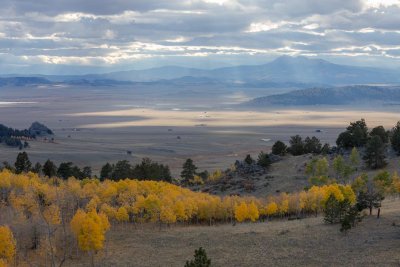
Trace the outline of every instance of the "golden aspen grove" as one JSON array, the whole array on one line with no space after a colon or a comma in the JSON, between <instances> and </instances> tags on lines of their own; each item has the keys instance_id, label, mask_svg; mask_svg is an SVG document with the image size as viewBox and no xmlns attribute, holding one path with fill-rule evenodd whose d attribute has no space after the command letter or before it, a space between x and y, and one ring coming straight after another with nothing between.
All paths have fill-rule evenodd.
<instances>
[{"instance_id":1,"label":"golden aspen grove","mask_svg":"<svg viewBox=\"0 0 400 267\"><path fill-rule=\"evenodd\" d=\"M93 265L95 253L106 248L107 231L120 224L135 226L139 224L173 225L203 224L207 225L247 221L252 222L291 216L315 216L324 210L326 202L332 197L339 202L346 201L353 205L356 201L355 190L361 190L365 185L365 181L359 176L352 185L331 184L320 186L313 186L308 190L292 193L282 193L266 198L231 196L218 196L193 191L166 182L144 181L125 179L117 182L108 180L101 182L96 179L77 180L73 176L66 180L39 176L33 173L16 174L4 169L0 174L0 225L0 263L4 266L22 265L28 261L37 260L39 264L55 266L63 262L71 255L86 254L90 256ZM391 183L384 188L392 188L389 193L399 192L399 179L395 173Z\"/></svg>"}]
</instances>

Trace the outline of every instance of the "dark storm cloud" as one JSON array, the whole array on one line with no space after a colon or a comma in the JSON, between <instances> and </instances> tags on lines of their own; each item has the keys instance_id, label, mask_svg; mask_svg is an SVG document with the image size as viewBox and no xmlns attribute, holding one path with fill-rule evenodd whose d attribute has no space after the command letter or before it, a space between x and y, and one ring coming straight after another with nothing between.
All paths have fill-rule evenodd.
<instances>
[{"instance_id":1,"label":"dark storm cloud","mask_svg":"<svg viewBox=\"0 0 400 267\"><path fill-rule=\"evenodd\" d=\"M362 56L369 62L379 56L379 62L385 61L389 64L397 64L399 59L400 21L400 1L366 0L332 0L328 1L314 0L179 0L158 1L148 0L89 0L27 0L21 1L3 0L0 12L0 56L2 64L13 64L13 69L17 66L35 66L35 70L40 70L40 66L56 64L115 67L130 66L134 63L155 62L165 63L165 58L176 59L183 56L187 61L207 58L209 62L224 60L224 64L238 62L251 64L255 55L271 58L284 54L316 56L330 58L334 57ZM177 64L183 61L176 60Z\"/></svg>"}]
</instances>

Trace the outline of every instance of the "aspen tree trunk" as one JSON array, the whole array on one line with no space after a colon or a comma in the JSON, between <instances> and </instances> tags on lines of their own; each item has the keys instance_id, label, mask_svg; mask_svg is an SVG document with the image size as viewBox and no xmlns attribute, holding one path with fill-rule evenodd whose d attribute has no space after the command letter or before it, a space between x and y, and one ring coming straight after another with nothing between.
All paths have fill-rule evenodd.
<instances>
[{"instance_id":1,"label":"aspen tree trunk","mask_svg":"<svg viewBox=\"0 0 400 267\"><path fill-rule=\"evenodd\" d=\"M94 260L94 252L92 251L90 252L91 256L91 266L94 267L95 267Z\"/></svg>"},{"instance_id":2,"label":"aspen tree trunk","mask_svg":"<svg viewBox=\"0 0 400 267\"><path fill-rule=\"evenodd\" d=\"M58 192L57 187L55 188L56 192L57 204L60 209L61 221L63 232L63 256L59 264L59 267L62 267L66 259L67 243L67 236L65 218L65 214L63 210L65 210L61 206L60 200Z\"/></svg>"}]
</instances>

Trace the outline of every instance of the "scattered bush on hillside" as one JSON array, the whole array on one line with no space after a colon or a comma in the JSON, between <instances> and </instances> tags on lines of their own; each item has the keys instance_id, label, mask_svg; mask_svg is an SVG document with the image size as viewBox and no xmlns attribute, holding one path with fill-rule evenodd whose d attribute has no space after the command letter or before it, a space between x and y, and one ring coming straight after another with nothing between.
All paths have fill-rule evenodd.
<instances>
[{"instance_id":1,"label":"scattered bush on hillside","mask_svg":"<svg viewBox=\"0 0 400 267\"><path fill-rule=\"evenodd\" d=\"M201 247L197 250L195 250L194 257L194 259L186 262L185 267L207 267L211 266L211 260L209 259L208 258L205 250Z\"/></svg>"},{"instance_id":2,"label":"scattered bush on hillside","mask_svg":"<svg viewBox=\"0 0 400 267\"><path fill-rule=\"evenodd\" d=\"M285 155L287 151L287 147L283 142L278 140L279 141L276 141L272 147L272 154L277 155L283 156Z\"/></svg>"},{"instance_id":3,"label":"scattered bush on hillside","mask_svg":"<svg viewBox=\"0 0 400 267\"><path fill-rule=\"evenodd\" d=\"M271 160L268 154L264 153L265 152L260 152L259 156L258 154L257 165L258 165L264 168L268 168L271 164Z\"/></svg>"},{"instance_id":4,"label":"scattered bush on hillside","mask_svg":"<svg viewBox=\"0 0 400 267\"><path fill-rule=\"evenodd\" d=\"M253 164L255 161L251 156L251 155L248 154L248 156L247 154L244 160L245 163L249 165Z\"/></svg>"}]
</instances>

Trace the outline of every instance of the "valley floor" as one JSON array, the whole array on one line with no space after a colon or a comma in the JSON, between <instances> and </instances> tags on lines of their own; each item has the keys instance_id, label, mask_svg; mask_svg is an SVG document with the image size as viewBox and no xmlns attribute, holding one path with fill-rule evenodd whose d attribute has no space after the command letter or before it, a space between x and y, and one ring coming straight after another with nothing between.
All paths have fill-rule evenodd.
<instances>
[{"instance_id":1,"label":"valley floor","mask_svg":"<svg viewBox=\"0 0 400 267\"><path fill-rule=\"evenodd\" d=\"M192 226L188 227L178 226L160 230L155 226L138 226L137 230L132 227L116 227L110 232L107 252L97 256L96 261L99 266L183 266L185 261L193 257L194 250L201 246L205 249L214 266L400 266L400 200L389 200L384 202L381 213L382 217L378 219L374 216L368 216L355 228L349 231L347 235L339 232L340 225L324 225L322 217L317 217L294 221L279 220L264 223L211 226ZM67 261L67 266L88 266L90 262L88 255L78 259Z\"/></svg>"}]
</instances>

